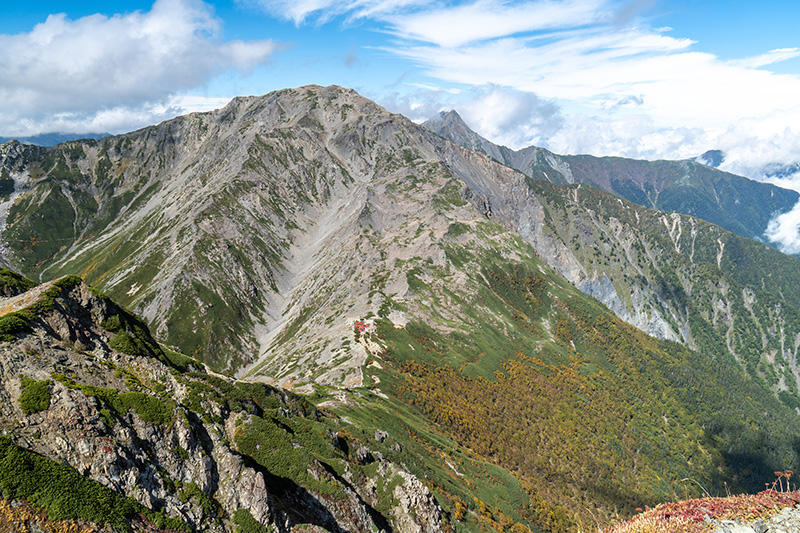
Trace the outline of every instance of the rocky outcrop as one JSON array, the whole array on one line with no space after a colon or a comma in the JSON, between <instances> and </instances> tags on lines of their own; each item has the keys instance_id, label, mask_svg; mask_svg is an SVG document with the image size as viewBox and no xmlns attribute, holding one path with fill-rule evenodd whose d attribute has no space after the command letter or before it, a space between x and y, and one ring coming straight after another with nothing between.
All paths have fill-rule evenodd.
<instances>
[{"instance_id":1,"label":"rocky outcrop","mask_svg":"<svg viewBox=\"0 0 800 533\"><path fill-rule=\"evenodd\" d=\"M796 508L787 508L767 518L760 518L752 521L718 520L709 520L707 523L708 527L713 527L712 533L789 533L800 531L800 509Z\"/></svg>"},{"instance_id":2,"label":"rocky outcrop","mask_svg":"<svg viewBox=\"0 0 800 533\"><path fill-rule=\"evenodd\" d=\"M2 419L17 421L13 425L3 424L3 432L14 436L17 444L64 464L118 492L132 497L149 508L164 509L170 516L178 516L195 529L223 531L223 516L230 516L239 508L248 509L255 519L266 525L272 517L263 475L244 465L244 458L225 443L225 425L206 425L179 404L186 396L186 389L155 355L131 356L109 347L110 333L98 324L119 312L115 305L92 294L85 284L60 290L54 301L54 309L45 312L32 322L33 332L12 343L0 344L0 390ZM135 409L123 414L110 412L100 399L70 384L122 391L140 391L159 383L163 392L157 402L170 400L174 410L168 423L157 424L146 422ZM22 378L50 381L49 408L27 415L23 412L19 399ZM220 510L213 512L203 509L196 499L181 497L181 488L194 487L220 504ZM44 284L37 291L49 290L53 284Z\"/></svg>"},{"instance_id":3,"label":"rocky outcrop","mask_svg":"<svg viewBox=\"0 0 800 533\"><path fill-rule=\"evenodd\" d=\"M402 477L403 483L397 486L393 492L399 503L400 512L396 516L397 530L413 533L431 533L442 529L442 513L436 501L426 487L416 478L401 470L398 474Z\"/></svg>"},{"instance_id":4,"label":"rocky outcrop","mask_svg":"<svg viewBox=\"0 0 800 533\"><path fill-rule=\"evenodd\" d=\"M385 462L383 474L404 476L404 484L413 484L427 506L411 519L403 499L394 514L384 517L375 512L368 499L369 491L345 482L342 493L333 497L298 487L289 491L270 488L269 474L234 446L248 419L247 409L259 411L252 403L244 411L232 412L224 405L209 399L202 402L203 414L187 407L198 398L191 393L197 382L188 381L177 371L158 359L165 355L156 351L134 355L113 348L115 334L104 328L126 313L106 298L96 296L85 284L70 280L60 284L45 284L6 304L6 311L22 316L36 309L28 332L15 335L15 341L0 344L0 430L20 446L71 467L83 475L136 500L149 509L162 509L168 516L179 517L195 531L233 531L232 518L239 509L246 509L256 522L283 532L309 522L331 531L375 531L381 523L423 524L426 532L441 529L441 509L424 486L411 475ZM48 405L29 409L24 398L24 388L34 382L46 382ZM308 465L318 478L327 478L335 485L341 483L322 464ZM147 335L131 328L131 335ZM40 305L50 295L51 305ZM293 416L289 409L284 409L285 416Z\"/></svg>"}]
</instances>

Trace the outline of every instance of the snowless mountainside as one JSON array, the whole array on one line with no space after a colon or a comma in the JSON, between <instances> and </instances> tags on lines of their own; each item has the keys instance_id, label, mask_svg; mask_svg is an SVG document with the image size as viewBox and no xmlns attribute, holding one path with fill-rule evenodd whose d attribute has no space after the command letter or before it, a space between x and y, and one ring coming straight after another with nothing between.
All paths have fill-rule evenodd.
<instances>
[{"instance_id":1,"label":"snowless mountainside","mask_svg":"<svg viewBox=\"0 0 800 533\"><path fill-rule=\"evenodd\" d=\"M330 529L363 508L379 528L414 529L402 509L433 501L424 523L473 529L528 526L547 531L580 530L610 523L615 516L669 499L699 495L686 478L717 490L760 489L766 473L795 467L797 456L800 320L799 260L689 215L652 210L582 183L557 184L523 173L445 139L343 88L311 86L233 100L222 110L185 116L129 134L44 148L13 143L0 146L0 212L7 214L1 233L3 262L45 283L64 274L77 275L142 317L143 322L113 323L108 315L94 321L95 348L72 347L133 371L144 389L120 367L96 377L78 361L72 375L51 366L63 356L49 352L31 378L61 396L98 398L99 378L116 386L93 404L107 431L149 432L189 453L175 418L135 421L135 393L168 397L196 415L184 429L200 431L198 452L220 477L229 450L280 492L271 505L317 509L292 520ZM151 504L176 511L187 501L206 502L207 509L184 518L198 525L214 513L225 523L237 515L221 478L186 477L166 457ZM242 382L183 367L169 370L170 354L180 352ZM136 372L137 360L118 360L116 345L167 367ZM12 406L26 376L15 370L8 384ZM33 343L29 330L12 330L8 342ZM323 495L351 502L341 515ZM145 349L129 338L148 324ZM425 487L432 500L416 489L402 497L396 486ZM270 388L275 384L309 396L297 398ZM208 503L193 487L220 505Z\"/></svg>"}]
</instances>

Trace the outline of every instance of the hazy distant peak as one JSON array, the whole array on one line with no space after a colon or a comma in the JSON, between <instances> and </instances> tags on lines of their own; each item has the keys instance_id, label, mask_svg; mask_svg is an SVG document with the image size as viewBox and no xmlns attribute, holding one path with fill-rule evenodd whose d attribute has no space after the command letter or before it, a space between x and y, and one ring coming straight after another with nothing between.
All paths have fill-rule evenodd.
<instances>
[{"instance_id":1,"label":"hazy distant peak","mask_svg":"<svg viewBox=\"0 0 800 533\"><path fill-rule=\"evenodd\" d=\"M501 148L495 145L471 129L455 110L442 111L437 115L423 123L422 126L439 136L454 143L471 150L483 153L502 161L503 157L501 153Z\"/></svg>"},{"instance_id":2,"label":"hazy distant peak","mask_svg":"<svg viewBox=\"0 0 800 533\"><path fill-rule=\"evenodd\" d=\"M721 150L713 149L715 150L709 150L699 156L692 158L692 160L696 161L705 165L717 168L725 161L726 154Z\"/></svg>"},{"instance_id":3,"label":"hazy distant peak","mask_svg":"<svg viewBox=\"0 0 800 533\"><path fill-rule=\"evenodd\" d=\"M426 123L447 123L447 122L464 124L466 127L466 124L456 110L445 110L441 111L436 115L430 118Z\"/></svg>"},{"instance_id":4,"label":"hazy distant peak","mask_svg":"<svg viewBox=\"0 0 800 533\"><path fill-rule=\"evenodd\" d=\"M74 133L50 132L27 137L0 137L0 145L12 140L16 140L24 144L31 144L41 146L54 146L61 143L70 141L86 139L99 139L112 135L108 133Z\"/></svg>"},{"instance_id":5,"label":"hazy distant peak","mask_svg":"<svg viewBox=\"0 0 800 533\"><path fill-rule=\"evenodd\" d=\"M449 130L457 129L461 131L467 131L472 134L476 135L461 117L456 110L443 110L423 123L422 125L428 129L433 131L442 130Z\"/></svg>"}]
</instances>

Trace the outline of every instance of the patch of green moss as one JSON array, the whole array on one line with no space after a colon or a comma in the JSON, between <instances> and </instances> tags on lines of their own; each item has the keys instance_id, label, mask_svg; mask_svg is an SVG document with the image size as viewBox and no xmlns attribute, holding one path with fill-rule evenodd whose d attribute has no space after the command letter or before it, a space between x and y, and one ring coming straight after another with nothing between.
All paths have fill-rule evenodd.
<instances>
[{"instance_id":1,"label":"patch of green moss","mask_svg":"<svg viewBox=\"0 0 800 533\"><path fill-rule=\"evenodd\" d=\"M50 387L53 383L52 380L44 380L36 381L29 378L23 378L21 383L22 387L19 399L20 406L25 414L28 415L48 409L50 405L51 398Z\"/></svg>"},{"instance_id":2,"label":"patch of green moss","mask_svg":"<svg viewBox=\"0 0 800 533\"><path fill-rule=\"evenodd\" d=\"M220 506L218 502L202 491L196 483L191 482L189 483L179 483L178 497L181 501L186 502L193 499L201 508L205 516L210 517L214 517L218 515L220 510Z\"/></svg>"},{"instance_id":3,"label":"patch of green moss","mask_svg":"<svg viewBox=\"0 0 800 533\"><path fill-rule=\"evenodd\" d=\"M53 378L69 388L82 391L85 395L97 398L101 402L123 416L131 410L135 411L143 421L157 425L161 425L171 421L175 404L171 401L165 401L141 392L126 392L122 393L114 389L76 383L75 381L61 374L53 373ZM103 417L107 425L113 426L113 420L109 411L107 416Z\"/></svg>"},{"instance_id":4,"label":"patch of green moss","mask_svg":"<svg viewBox=\"0 0 800 533\"><path fill-rule=\"evenodd\" d=\"M268 532L267 528L257 521L255 519L252 515L249 510L242 508L236 510L233 516L233 522L236 528L235 533L266 533Z\"/></svg>"}]
</instances>

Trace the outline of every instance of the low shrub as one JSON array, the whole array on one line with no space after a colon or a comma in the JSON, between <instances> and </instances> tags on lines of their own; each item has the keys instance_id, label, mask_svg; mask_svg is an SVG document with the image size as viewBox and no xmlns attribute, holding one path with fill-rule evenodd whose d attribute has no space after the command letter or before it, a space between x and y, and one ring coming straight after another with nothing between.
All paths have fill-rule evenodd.
<instances>
[{"instance_id":1,"label":"low shrub","mask_svg":"<svg viewBox=\"0 0 800 533\"><path fill-rule=\"evenodd\" d=\"M124 354L136 356L145 355L146 352L132 335L123 330L121 330L114 335L110 340L108 344L113 349Z\"/></svg>"},{"instance_id":2,"label":"low shrub","mask_svg":"<svg viewBox=\"0 0 800 533\"><path fill-rule=\"evenodd\" d=\"M233 516L233 521L236 528L235 533L267 533L267 528L256 520L247 509L240 508L236 510Z\"/></svg>"},{"instance_id":3,"label":"low shrub","mask_svg":"<svg viewBox=\"0 0 800 533\"><path fill-rule=\"evenodd\" d=\"M17 313L11 313L0 317L0 341L5 341L10 342L14 340L17 333L29 333L32 331L24 317Z\"/></svg>"},{"instance_id":4,"label":"low shrub","mask_svg":"<svg viewBox=\"0 0 800 533\"><path fill-rule=\"evenodd\" d=\"M50 405L51 398L50 387L53 380L45 380L37 381L27 378L22 378L22 390L20 394L19 401L21 407L24 413L28 415L48 409Z\"/></svg>"}]
</instances>

